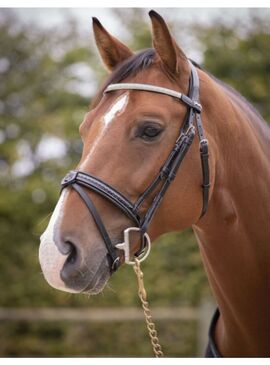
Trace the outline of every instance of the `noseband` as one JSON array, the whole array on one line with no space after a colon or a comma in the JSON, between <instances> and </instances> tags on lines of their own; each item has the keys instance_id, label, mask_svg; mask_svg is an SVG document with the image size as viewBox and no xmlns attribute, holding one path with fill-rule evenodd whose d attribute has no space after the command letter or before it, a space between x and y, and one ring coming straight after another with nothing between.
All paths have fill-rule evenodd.
<instances>
[{"instance_id":1,"label":"noseband","mask_svg":"<svg viewBox=\"0 0 270 365\"><path fill-rule=\"evenodd\" d=\"M196 69L190 61L191 71L188 96L170 89L147 84L125 83L112 84L107 87L104 93L112 92L116 90L136 90L153 92L171 96L177 99L188 106L188 110L184 122L180 129L179 135L171 152L156 177L135 203L130 202L126 197L111 186L94 176L90 174L80 171L70 171L64 178L61 183L62 189L70 186L75 189L87 206L97 226L107 248L109 264L112 272L117 270L120 264L120 257L118 256L116 248L124 250L125 258L125 262L133 264L130 253L129 232L134 231L140 232L141 238L141 248L135 255L145 259L150 250L150 239L146 232L151 221L168 188L174 179L181 163L193 141L196 132L194 122L198 133L202 172L202 209L200 217L204 215L207 210L210 186L209 181L208 146L208 142L204 135L201 117L202 108L199 102L199 78ZM124 231L124 242L114 246L95 206L84 187L93 191L99 194L108 200L120 209L136 224L136 227L130 227ZM160 187L153 199L145 215L141 217L139 210L142 204L149 195L156 190L160 184Z\"/></svg>"}]
</instances>

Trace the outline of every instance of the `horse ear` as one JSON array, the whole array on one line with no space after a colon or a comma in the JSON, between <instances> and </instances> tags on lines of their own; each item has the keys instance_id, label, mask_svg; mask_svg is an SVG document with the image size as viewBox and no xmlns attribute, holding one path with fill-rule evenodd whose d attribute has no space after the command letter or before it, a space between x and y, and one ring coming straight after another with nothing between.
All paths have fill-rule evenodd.
<instances>
[{"instance_id":1,"label":"horse ear","mask_svg":"<svg viewBox=\"0 0 270 365\"><path fill-rule=\"evenodd\" d=\"M96 44L102 59L106 67L111 71L121 62L133 55L132 51L126 46L119 41L109 33L107 31L102 25L97 18L93 17L93 28Z\"/></svg>"},{"instance_id":2,"label":"horse ear","mask_svg":"<svg viewBox=\"0 0 270 365\"><path fill-rule=\"evenodd\" d=\"M153 45L155 49L161 60L167 69L174 74L179 72L181 60L187 63L187 58L184 53L177 44L171 35L167 26L163 18L155 11L151 10L149 14L152 24L152 35Z\"/></svg>"}]
</instances>

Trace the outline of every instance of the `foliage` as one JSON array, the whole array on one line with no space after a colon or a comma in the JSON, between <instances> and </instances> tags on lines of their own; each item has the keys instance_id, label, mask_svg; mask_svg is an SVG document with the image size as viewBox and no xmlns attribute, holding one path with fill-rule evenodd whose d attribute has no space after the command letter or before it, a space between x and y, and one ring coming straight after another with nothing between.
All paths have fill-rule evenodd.
<instances>
[{"instance_id":1,"label":"foliage","mask_svg":"<svg viewBox=\"0 0 270 365\"><path fill-rule=\"evenodd\" d=\"M76 78L68 71L77 62L83 62L90 53L83 45L76 46L77 34L75 26L71 26L68 33L64 32L59 34L57 40L51 32L45 34L39 29L33 26L21 25L13 13L7 11L2 14L0 26L1 61L2 67L1 71L3 80L0 91L1 108L0 125L2 139L0 161L1 186L0 215L1 245L2 258L0 268L1 275L0 288L2 293L0 301L2 306L18 305L39 305L42 301L38 293L42 287L40 271L37 261L38 236L42 227L41 221L51 211L58 194L58 181L66 169L78 160L80 152L80 142L77 131L80 120L87 107L88 100L77 93L69 91L69 83ZM61 145L66 152L60 160L50 158L46 160L40 152L41 143L45 143L49 138ZM8 290L5 283L9 283Z\"/></svg>"},{"instance_id":2,"label":"foliage","mask_svg":"<svg viewBox=\"0 0 270 365\"><path fill-rule=\"evenodd\" d=\"M269 46L270 36L270 27L269 18L264 18L262 13L263 9L260 11L254 11L250 14L250 18L244 24L234 24L232 27L222 23L216 23L210 27L198 26L193 26L193 30L203 46L204 52L204 59L203 66L217 77L232 86L250 101L266 120L270 121L270 98L269 94L270 76L270 50Z\"/></svg>"},{"instance_id":3,"label":"foliage","mask_svg":"<svg viewBox=\"0 0 270 365\"><path fill-rule=\"evenodd\" d=\"M79 92L86 79L90 87L95 87L105 75L94 50L80 34L76 23L70 19L67 27L45 31L33 24L23 25L13 12L2 9L0 19L0 178L0 248L1 252L0 271L0 307L65 306L132 306L138 304L134 274L130 267L124 267L113 277L103 294L95 297L77 296L56 291L44 281L38 262L39 236L48 222L48 214L52 211L59 194L59 182L62 176L78 162L81 152L81 143L78 132L78 127L88 107L90 98ZM192 25L191 31L202 46L205 67L218 77L231 84L257 106L265 118L270 119L269 80L269 24L264 24L258 15L252 21L246 34L239 36L237 29L217 23L210 26ZM90 330L86 325L50 324L5 323L1 328L0 337L6 337L0 348L0 355L12 356L79 355L94 356L150 354L150 350L143 340L144 327L141 323L132 334L130 324L120 323L116 331L110 326L95 325ZM152 306L162 306L198 305L201 296L209 292L195 239L190 230L180 233L174 233L160 237L155 244L150 258L144 265L145 277ZM193 324L185 325L187 333L183 338L183 345L179 347L181 330L177 324L163 323L158 325L164 334L164 343L168 344L167 353L173 356L189 356L195 353L195 328ZM137 49L151 46L149 29L142 17L143 11L139 9L127 13L118 9L114 15L123 21L122 26L131 29L128 43ZM119 340L118 348L112 339L117 336ZM84 75L80 76L79 70L84 70ZM13 345L20 338L20 344ZM123 333L120 342L119 333Z\"/></svg>"}]
</instances>

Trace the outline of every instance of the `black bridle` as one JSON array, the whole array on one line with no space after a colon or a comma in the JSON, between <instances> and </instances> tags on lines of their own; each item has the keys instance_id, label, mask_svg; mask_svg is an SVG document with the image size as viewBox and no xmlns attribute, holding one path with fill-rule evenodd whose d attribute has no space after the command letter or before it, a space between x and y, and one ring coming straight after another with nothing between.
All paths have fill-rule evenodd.
<instances>
[{"instance_id":1,"label":"black bridle","mask_svg":"<svg viewBox=\"0 0 270 365\"><path fill-rule=\"evenodd\" d=\"M168 188L174 179L181 163L193 141L196 132L194 124L194 119L196 125L199 141L202 171L202 199L203 203L200 218L205 214L208 205L209 191L210 186L209 181L208 146L208 142L204 135L201 117L202 108L199 102L199 79L196 68L190 62L191 69L188 96L173 90L146 84L122 83L109 85L104 93L111 92L115 90L137 90L154 92L172 96L187 105L188 109L183 125L181 126L179 135L171 152L156 177L135 203L130 202L126 197L111 186L96 177L81 171L70 171L64 178L61 183L62 189L69 186L76 190L88 208L96 224L108 250L108 258L111 271L116 271L120 264L120 257L118 256L116 248L125 250L125 262L130 263L129 246L129 232L133 230L141 233L141 250L134 255L140 255L147 244L150 250L150 239L146 232L153 217ZM84 187L89 189L103 196L124 212L137 225L124 231L124 242L113 246L108 233L96 208ZM142 204L149 195L156 190L159 185L161 186L153 199L149 208L144 216L139 215L139 210Z\"/></svg>"}]
</instances>

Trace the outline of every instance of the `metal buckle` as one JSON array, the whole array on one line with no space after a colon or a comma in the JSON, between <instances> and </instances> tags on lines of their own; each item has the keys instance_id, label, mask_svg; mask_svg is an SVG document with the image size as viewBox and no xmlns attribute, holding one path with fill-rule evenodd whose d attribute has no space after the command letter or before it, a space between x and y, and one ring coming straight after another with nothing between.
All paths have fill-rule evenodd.
<instances>
[{"instance_id":1,"label":"metal buckle","mask_svg":"<svg viewBox=\"0 0 270 365\"><path fill-rule=\"evenodd\" d=\"M203 154L208 154L208 140L205 138L204 138L200 140L200 152Z\"/></svg>"},{"instance_id":2,"label":"metal buckle","mask_svg":"<svg viewBox=\"0 0 270 365\"><path fill-rule=\"evenodd\" d=\"M129 232L133 231L140 232L140 228L136 227L130 227L125 230L124 231L124 242L122 243L116 244L115 247L119 249L124 251L125 263L130 265L134 265L136 261L132 261L132 260L130 256L130 247ZM145 232L143 236L146 240L146 244L144 249L141 254L137 257L135 258L140 262L144 261L148 256L150 252L151 248L151 241L149 235Z\"/></svg>"},{"instance_id":3,"label":"metal buckle","mask_svg":"<svg viewBox=\"0 0 270 365\"><path fill-rule=\"evenodd\" d=\"M208 144L208 139L204 138L200 140L200 145L204 144Z\"/></svg>"},{"instance_id":4,"label":"metal buckle","mask_svg":"<svg viewBox=\"0 0 270 365\"><path fill-rule=\"evenodd\" d=\"M114 261L111 267L111 271L113 272L117 270L120 264L120 259L118 256Z\"/></svg>"},{"instance_id":5,"label":"metal buckle","mask_svg":"<svg viewBox=\"0 0 270 365\"><path fill-rule=\"evenodd\" d=\"M197 112L200 113L201 113L202 109L202 106L199 102L195 101L194 102L194 110L195 108Z\"/></svg>"},{"instance_id":6,"label":"metal buckle","mask_svg":"<svg viewBox=\"0 0 270 365\"><path fill-rule=\"evenodd\" d=\"M185 137L186 136L190 133L194 133L195 135L195 128L193 124L193 121L189 126L185 133Z\"/></svg>"}]
</instances>

